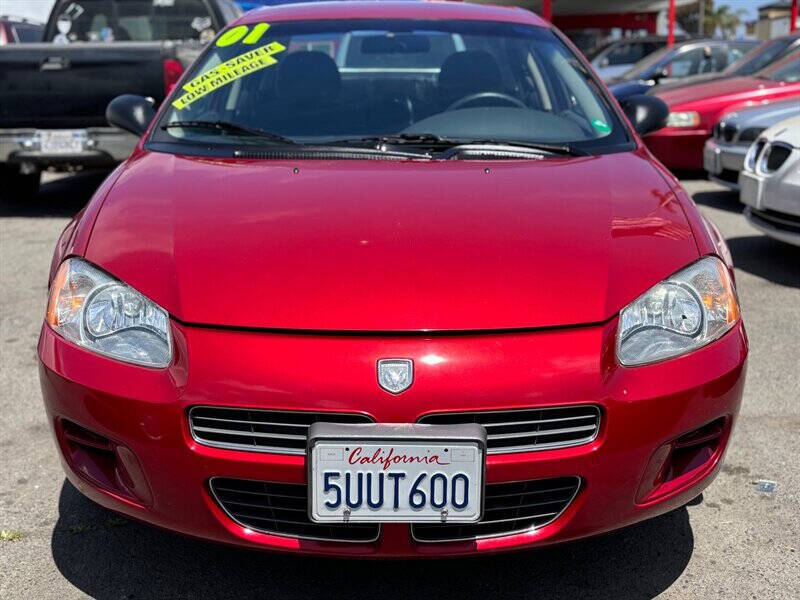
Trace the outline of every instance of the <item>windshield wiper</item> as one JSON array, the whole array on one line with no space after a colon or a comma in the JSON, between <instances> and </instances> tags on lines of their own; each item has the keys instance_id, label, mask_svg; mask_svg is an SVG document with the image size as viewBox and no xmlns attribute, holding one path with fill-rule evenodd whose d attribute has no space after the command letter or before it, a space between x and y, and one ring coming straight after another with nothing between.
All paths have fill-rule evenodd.
<instances>
[{"instance_id":1,"label":"windshield wiper","mask_svg":"<svg viewBox=\"0 0 800 600\"><path fill-rule=\"evenodd\" d=\"M496 140L482 140L470 142L473 144L489 144L513 147L518 147L548 152L555 154L559 154L573 156L589 156L588 152L570 145L566 143L562 144L556 144L533 142L507 141Z\"/></svg>"},{"instance_id":2,"label":"windshield wiper","mask_svg":"<svg viewBox=\"0 0 800 600\"><path fill-rule=\"evenodd\" d=\"M292 139L264 130L257 128L252 128L229 122L221 121L184 120L171 122L162 126L163 131L172 128L193 128L215 130L236 135L262 138L277 143L289 145L296 145L297 143Z\"/></svg>"},{"instance_id":3,"label":"windshield wiper","mask_svg":"<svg viewBox=\"0 0 800 600\"><path fill-rule=\"evenodd\" d=\"M338 146L353 145L364 145L378 148L384 145L413 145L431 147L461 145L465 140L449 138L429 133L421 133L417 134L407 133L401 133L399 134L367 137L361 138L349 138L328 142L323 145L334 145Z\"/></svg>"},{"instance_id":4,"label":"windshield wiper","mask_svg":"<svg viewBox=\"0 0 800 600\"><path fill-rule=\"evenodd\" d=\"M401 134L359 138L345 139L327 143L333 145L367 145L375 147L399 145L411 145L437 149L443 149L456 151L462 146L497 146L538 151L571 156L588 156L587 152L566 144L557 144L489 139L452 138L430 133L399 133Z\"/></svg>"}]
</instances>

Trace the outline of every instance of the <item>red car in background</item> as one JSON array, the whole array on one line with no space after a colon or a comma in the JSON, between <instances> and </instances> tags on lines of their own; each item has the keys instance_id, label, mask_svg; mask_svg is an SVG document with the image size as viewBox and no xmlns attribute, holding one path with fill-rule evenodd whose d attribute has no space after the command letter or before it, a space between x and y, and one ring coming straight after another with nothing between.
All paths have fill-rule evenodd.
<instances>
[{"instance_id":1,"label":"red car in background","mask_svg":"<svg viewBox=\"0 0 800 600\"><path fill-rule=\"evenodd\" d=\"M784 59L749 77L737 77L669 90L654 94L669 105L670 113L666 127L650 134L644 138L648 148L664 165L674 170L701 170L703 166L703 147L711 132L714 125L724 113L748 106L796 97L800 103L800 51L795 51Z\"/></svg>"},{"instance_id":2,"label":"red car in background","mask_svg":"<svg viewBox=\"0 0 800 600\"><path fill-rule=\"evenodd\" d=\"M570 540L608 531L678 508L696 497L718 472L740 408L748 348L726 245L675 180L644 148L639 135L662 125L668 115L664 103L647 95L630 98L622 113L574 47L548 23L524 10L445 2L323 2L252 11L219 35L155 113L146 98L123 95L108 106L109 121L142 136L133 155L110 176L57 242L50 275L49 301L38 347L43 400L69 480L84 494L112 510L185 534L246 547L343 556L425 557L492 552Z\"/></svg>"}]
</instances>

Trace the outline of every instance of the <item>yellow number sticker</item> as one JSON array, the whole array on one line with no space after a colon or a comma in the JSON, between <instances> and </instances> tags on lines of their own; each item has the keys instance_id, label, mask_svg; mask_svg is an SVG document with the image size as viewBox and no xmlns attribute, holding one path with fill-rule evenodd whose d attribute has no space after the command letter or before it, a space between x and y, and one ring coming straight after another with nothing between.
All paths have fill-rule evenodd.
<instances>
[{"instance_id":1,"label":"yellow number sticker","mask_svg":"<svg viewBox=\"0 0 800 600\"><path fill-rule=\"evenodd\" d=\"M252 30L246 25L241 25L231 28L220 36L216 43L217 47L226 47L235 44L241 40L243 44L250 45L256 44L270 27L269 23L259 23L254 26Z\"/></svg>"}]
</instances>

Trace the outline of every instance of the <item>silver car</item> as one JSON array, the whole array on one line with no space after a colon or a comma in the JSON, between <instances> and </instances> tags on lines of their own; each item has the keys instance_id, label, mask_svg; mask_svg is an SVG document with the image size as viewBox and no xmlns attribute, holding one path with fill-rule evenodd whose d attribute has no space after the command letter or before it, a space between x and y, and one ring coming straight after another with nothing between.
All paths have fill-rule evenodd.
<instances>
[{"instance_id":1,"label":"silver car","mask_svg":"<svg viewBox=\"0 0 800 600\"><path fill-rule=\"evenodd\" d=\"M644 36L617 40L588 52L587 57L600 78L606 81L618 76L630 69L634 64L657 50L666 46L666 38L662 36Z\"/></svg>"},{"instance_id":2,"label":"silver car","mask_svg":"<svg viewBox=\"0 0 800 600\"><path fill-rule=\"evenodd\" d=\"M771 237L800 247L800 116L795 116L766 129L748 151L739 180L741 201L746 205L744 215L752 225Z\"/></svg>"},{"instance_id":3,"label":"silver car","mask_svg":"<svg viewBox=\"0 0 800 600\"><path fill-rule=\"evenodd\" d=\"M704 150L704 168L708 173L709 179L735 190L739 189L738 181L748 149L765 129L784 120L800 114L800 96L789 100L751 107L728 113L714 126L711 138L706 142Z\"/></svg>"}]
</instances>

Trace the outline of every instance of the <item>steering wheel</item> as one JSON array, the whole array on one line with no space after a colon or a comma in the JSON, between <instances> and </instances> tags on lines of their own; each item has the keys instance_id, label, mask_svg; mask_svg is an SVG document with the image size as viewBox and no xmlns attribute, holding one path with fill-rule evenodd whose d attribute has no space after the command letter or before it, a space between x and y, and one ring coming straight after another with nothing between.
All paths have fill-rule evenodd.
<instances>
[{"instance_id":1,"label":"steering wheel","mask_svg":"<svg viewBox=\"0 0 800 600\"><path fill-rule=\"evenodd\" d=\"M458 109L466 105L480 100L489 99L501 100L513 106L521 108L528 108L520 99L505 93L489 91L484 91L468 95L456 101L447 108L448 111Z\"/></svg>"}]
</instances>

